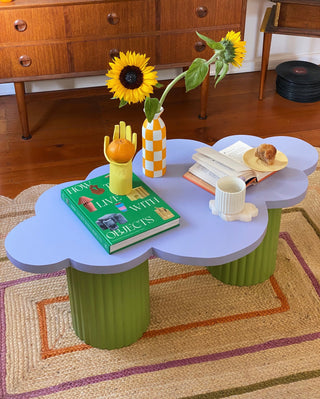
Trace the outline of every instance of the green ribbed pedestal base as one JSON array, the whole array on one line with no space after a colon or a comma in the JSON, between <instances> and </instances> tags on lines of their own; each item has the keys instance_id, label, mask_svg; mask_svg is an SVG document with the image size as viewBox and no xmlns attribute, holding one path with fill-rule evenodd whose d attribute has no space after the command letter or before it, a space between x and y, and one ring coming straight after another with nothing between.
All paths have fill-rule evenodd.
<instances>
[{"instance_id":1,"label":"green ribbed pedestal base","mask_svg":"<svg viewBox=\"0 0 320 399\"><path fill-rule=\"evenodd\" d=\"M242 286L248 286L263 282L269 278L273 273L275 268L280 227L281 215L282 209L271 209L267 211L269 219L266 234L261 244L250 254L232 262L217 266L211 266L207 268L212 275L219 280L227 284Z\"/></svg>"},{"instance_id":2,"label":"green ribbed pedestal base","mask_svg":"<svg viewBox=\"0 0 320 399\"><path fill-rule=\"evenodd\" d=\"M146 330L149 324L150 318L149 291L149 283L148 260L135 268L125 272L114 274L94 274L82 272L70 267L67 270L67 275L71 309L73 327L78 337L91 346L103 349L111 349L120 348L131 344L139 339Z\"/></svg>"}]
</instances>

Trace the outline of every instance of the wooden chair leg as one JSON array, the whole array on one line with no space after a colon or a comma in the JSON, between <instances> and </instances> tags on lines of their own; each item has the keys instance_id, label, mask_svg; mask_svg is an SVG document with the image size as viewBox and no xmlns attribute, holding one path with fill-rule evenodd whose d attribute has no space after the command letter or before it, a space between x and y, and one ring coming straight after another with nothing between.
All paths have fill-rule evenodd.
<instances>
[{"instance_id":1,"label":"wooden chair leg","mask_svg":"<svg viewBox=\"0 0 320 399\"><path fill-rule=\"evenodd\" d=\"M202 83L201 88L201 107L200 112L199 119L206 119L207 117L207 106L208 100L209 80L210 74L209 71L206 77Z\"/></svg>"},{"instance_id":2,"label":"wooden chair leg","mask_svg":"<svg viewBox=\"0 0 320 399\"><path fill-rule=\"evenodd\" d=\"M25 93L24 82L15 82L14 84L17 103L20 120L22 131L22 139L26 140L31 138L32 137L29 131L29 128L27 111L25 99Z\"/></svg>"},{"instance_id":3,"label":"wooden chair leg","mask_svg":"<svg viewBox=\"0 0 320 399\"><path fill-rule=\"evenodd\" d=\"M269 60L270 49L271 45L272 35L271 33L266 33L265 31L263 41L263 48L261 64L260 81L259 96L259 100L263 100L264 87L266 79L267 72Z\"/></svg>"}]
</instances>

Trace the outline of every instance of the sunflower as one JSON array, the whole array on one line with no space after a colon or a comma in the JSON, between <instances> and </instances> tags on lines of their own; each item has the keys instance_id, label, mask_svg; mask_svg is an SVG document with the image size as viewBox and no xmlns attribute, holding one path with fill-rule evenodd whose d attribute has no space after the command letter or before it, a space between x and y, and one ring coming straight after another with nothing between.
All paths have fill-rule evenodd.
<instances>
[{"instance_id":1,"label":"sunflower","mask_svg":"<svg viewBox=\"0 0 320 399\"><path fill-rule=\"evenodd\" d=\"M225 37L226 38L222 38L221 43L225 46L224 61L227 63L233 63L231 64L239 68L242 64L243 60L246 53L245 47L246 41L241 41L240 32L229 31Z\"/></svg>"},{"instance_id":2,"label":"sunflower","mask_svg":"<svg viewBox=\"0 0 320 399\"><path fill-rule=\"evenodd\" d=\"M111 78L105 82L112 93L114 93L114 98L119 98L123 104L141 102L153 92L153 86L157 85L157 72L155 71L153 66L147 66L149 58L144 55L138 53L127 51L127 53L120 52L119 57L115 57L113 62L109 63L111 68L105 76Z\"/></svg>"}]
</instances>

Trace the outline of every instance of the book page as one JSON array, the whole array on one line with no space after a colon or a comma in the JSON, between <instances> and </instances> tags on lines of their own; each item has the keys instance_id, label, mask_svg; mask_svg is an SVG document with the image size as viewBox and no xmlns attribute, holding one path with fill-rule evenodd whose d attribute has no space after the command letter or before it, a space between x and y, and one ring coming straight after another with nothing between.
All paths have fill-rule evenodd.
<instances>
[{"instance_id":1,"label":"book page","mask_svg":"<svg viewBox=\"0 0 320 399\"><path fill-rule=\"evenodd\" d=\"M245 169L251 169L244 163L243 159L243 155L249 150L253 148L242 141L238 141L226 148L220 151L223 154L233 159L239 163L242 164Z\"/></svg>"},{"instance_id":2,"label":"book page","mask_svg":"<svg viewBox=\"0 0 320 399\"><path fill-rule=\"evenodd\" d=\"M197 163L196 163L190 167L189 171L193 174L211 185L215 187L219 177L214 174L204 167Z\"/></svg>"},{"instance_id":3,"label":"book page","mask_svg":"<svg viewBox=\"0 0 320 399\"><path fill-rule=\"evenodd\" d=\"M247 170L251 170L242 162L240 162L232 157L223 153L222 151L217 151L211 147L202 147L198 149L196 149L197 152L202 154L236 171L240 173L242 171Z\"/></svg>"},{"instance_id":4,"label":"book page","mask_svg":"<svg viewBox=\"0 0 320 399\"><path fill-rule=\"evenodd\" d=\"M199 164L206 168L217 176L221 177L230 175L239 177L239 173L233 169L230 168L200 153L197 153L192 156L192 159L196 161Z\"/></svg>"}]
</instances>

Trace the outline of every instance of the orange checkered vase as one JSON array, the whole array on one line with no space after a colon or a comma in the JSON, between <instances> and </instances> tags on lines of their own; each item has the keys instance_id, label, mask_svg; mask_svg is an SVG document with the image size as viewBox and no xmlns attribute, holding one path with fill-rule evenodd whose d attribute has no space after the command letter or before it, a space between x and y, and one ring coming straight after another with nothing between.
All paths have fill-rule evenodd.
<instances>
[{"instance_id":1,"label":"orange checkered vase","mask_svg":"<svg viewBox=\"0 0 320 399\"><path fill-rule=\"evenodd\" d=\"M146 118L144 122L142 128L142 161L143 171L146 176L151 177L160 177L164 175L166 171L166 127L163 121L160 116L163 111L163 108L159 113L155 114L154 119L149 123Z\"/></svg>"}]
</instances>

